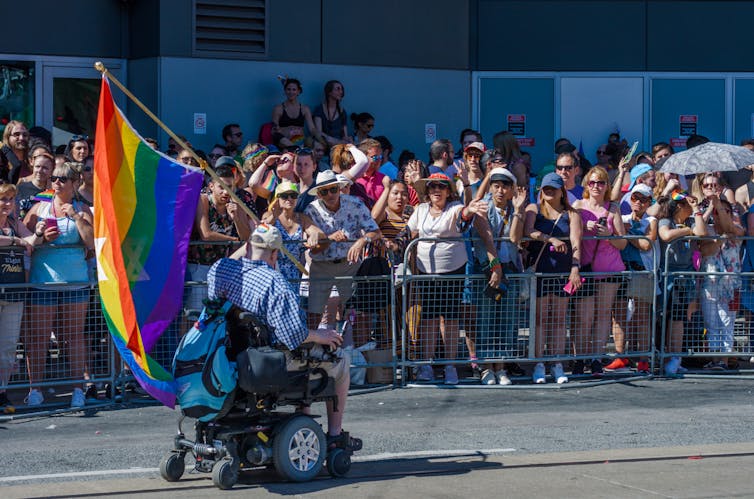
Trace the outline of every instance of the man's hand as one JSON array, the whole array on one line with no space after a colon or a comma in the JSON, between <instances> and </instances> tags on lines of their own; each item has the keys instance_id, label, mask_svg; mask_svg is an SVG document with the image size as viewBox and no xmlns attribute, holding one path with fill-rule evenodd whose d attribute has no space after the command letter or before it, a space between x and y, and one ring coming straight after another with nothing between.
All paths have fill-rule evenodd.
<instances>
[{"instance_id":1,"label":"man's hand","mask_svg":"<svg viewBox=\"0 0 754 499\"><path fill-rule=\"evenodd\" d=\"M335 349L341 346L343 339L335 330L329 329L320 329L316 330L311 330L307 339L306 342L312 342Z\"/></svg>"}]
</instances>

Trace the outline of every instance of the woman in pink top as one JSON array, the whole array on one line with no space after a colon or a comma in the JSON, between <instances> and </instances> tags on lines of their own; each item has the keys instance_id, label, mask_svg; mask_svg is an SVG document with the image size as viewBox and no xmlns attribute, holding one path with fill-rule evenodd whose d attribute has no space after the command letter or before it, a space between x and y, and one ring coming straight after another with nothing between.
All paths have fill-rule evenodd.
<instances>
[{"instance_id":1,"label":"woman in pink top","mask_svg":"<svg viewBox=\"0 0 754 499\"><path fill-rule=\"evenodd\" d=\"M609 176L603 167L594 167L589 172L584 182L583 199L576 202L573 207L581 213L585 239L582 243L582 272L622 272L625 268L620 253L627 243L626 239L589 239L590 236L625 236L625 231L618 204L610 199ZM612 328L611 318L615 317L616 322L623 322L620 318L626 307L614 307L614 301L620 285L620 276L597 276L589 279L593 283L585 285L577 304L578 319L574 337L574 348L576 355L605 353L607 340ZM600 376L603 372L600 359L594 359L591 364L592 376ZM583 363L577 362L574 367L573 374L583 374Z\"/></svg>"}]
</instances>

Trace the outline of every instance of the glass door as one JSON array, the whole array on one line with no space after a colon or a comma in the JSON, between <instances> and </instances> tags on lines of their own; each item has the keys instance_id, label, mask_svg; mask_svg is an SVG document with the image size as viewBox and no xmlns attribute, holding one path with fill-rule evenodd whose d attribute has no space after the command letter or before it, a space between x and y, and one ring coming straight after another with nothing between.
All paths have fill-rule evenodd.
<instances>
[{"instance_id":1,"label":"glass door","mask_svg":"<svg viewBox=\"0 0 754 499\"><path fill-rule=\"evenodd\" d=\"M79 64L64 64L52 62L43 63L42 73L43 87L41 108L43 126L52 132L53 147L65 144L75 135L83 135L93 138L95 134L101 75L88 60ZM104 62L109 71L119 79L122 72L120 62Z\"/></svg>"}]
</instances>

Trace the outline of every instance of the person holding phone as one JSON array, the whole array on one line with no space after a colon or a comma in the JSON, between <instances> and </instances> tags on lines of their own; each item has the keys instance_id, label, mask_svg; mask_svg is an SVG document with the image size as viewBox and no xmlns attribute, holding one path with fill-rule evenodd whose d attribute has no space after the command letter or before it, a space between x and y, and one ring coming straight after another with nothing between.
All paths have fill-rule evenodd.
<instances>
[{"instance_id":1,"label":"person holding phone","mask_svg":"<svg viewBox=\"0 0 754 499\"><path fill-rule=\"evenodd\" d=\"M50 178L54 195L51 201L41 201L33 206L24 218L24 224L38 235L43 234L46 243L37 248L32 255L30 274L30 283L69 283L53 290L41 289L31 294L29 328L24 342L28 361L29 378L31 387L27 400L29 406L41 405L43 401L42 393L37 388L43 379L45 370L45 354L51 331L64 343L68 345L72 375L83 381L86 392L78 387L74 388L71 407L83 407L88 399L96 399L97 393L95 386L89 383L88 351L84 334L84 327L89 298L86 250L94 247L93 219L90 209L83 203L74 199L80 175L72 163L66 162L54 169ZM45 221L45 232L39 230L39 221Z\"/></svg>"},{"instance_id":2,"label":"person holding phone","mask_svg":"<svg viewBox=\"0 0 754 499\"><path fill-rule=\"evenodd\" d=\"M556 357L565 355L566 331L569 293L562 288L569 284L576 293L581 288L582 282L580 274L582 227L580 215L570 204L563 179L556 173L552 172L544 176L538 198L538 203L531 203L526 207L524 232L525 236L534 240L528 244L529 265L534 266L536 272L556 275L537 278L537 291L535 345L535 356L540 359L544 356L547 343L547 355ZM568 379L565 375L561 362L554 362L549 369L557 384L567 383ZM535 366L532 378L534 383L546 383L545 364L539 361Z\"/></svg>"},{"instance_id":3,"label":"person holding phone","mask_svg":"<svg viewBox=\"0 0 754 499\"><path fill-rule=\"evenodd\" d=\"M592 354L601 355L606 353L606 343L612 329L612 317L619 325L625 322L625 305L613 306L622 281L621 275L598 275L588 278L577 304L577 319L573 343L576 355ZM612 202L609 189L609 175L603 167L593 167L584 181L585 186L584 199L577 201L573 207L580 212L585 236L625 236L625 231L618 203ZM581 263L583 272L611 273L621 272L625 270L620 251L626 247L627 241L620 237L607 240L590 238L583 241L583 257ZM591 363L591 372L593 376L600 376L604 373L601 360L594 358ZM583 361L575 361L573 374L583 374L584 365Z\"/></svg>"}]
</instances>

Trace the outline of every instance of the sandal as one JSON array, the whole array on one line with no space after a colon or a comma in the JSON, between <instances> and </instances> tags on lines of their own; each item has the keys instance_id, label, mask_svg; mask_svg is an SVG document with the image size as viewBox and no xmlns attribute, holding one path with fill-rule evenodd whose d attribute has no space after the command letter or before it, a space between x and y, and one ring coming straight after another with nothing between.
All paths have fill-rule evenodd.
<instances>
[{"instance_id":1,"label":"sandal","mask_svg":"<svg viewBox=\"0 0 754 499\"><path fill-rule=\"evenodd\" d=\"M361 450L363 446L362 440L351 436L348 432L342 431L340 435L335 436L327 435L327 441L328 449L342 448L348 451L355 452Z\"/></svg>"}]
</instances>

